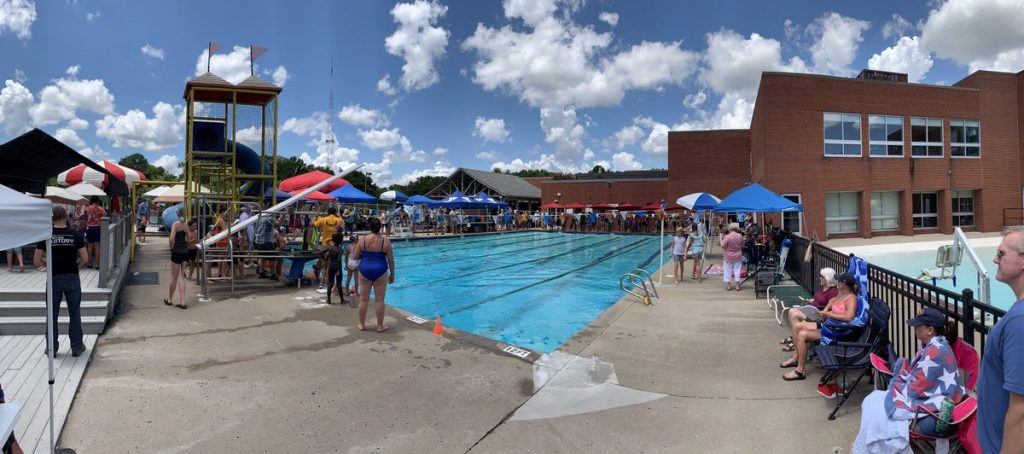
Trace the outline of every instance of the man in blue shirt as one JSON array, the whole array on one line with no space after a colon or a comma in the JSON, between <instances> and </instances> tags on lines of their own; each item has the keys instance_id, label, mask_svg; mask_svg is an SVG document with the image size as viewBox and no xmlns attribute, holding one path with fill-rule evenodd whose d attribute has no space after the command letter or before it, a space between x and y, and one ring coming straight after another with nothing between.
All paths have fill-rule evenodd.
<instances>
[{"instance_id":1,"label":"man in blue shirt","mask_svg":"<svg viewBox=\"0 0 1024 454\"><path fill-rule=\"evenodd\" d=\"M151 214L150 206L147 200L143 199L138 203L136 210L137 238L139 244L146 244L146 229L148 226Z\"/></svg>"},{"instance_id":2,"label":"man in blue shirt","mask_svg":"<svg viewBox=\"0 0 1024 454\"><path fill-rule=\"evenodd\" d=\"M977 388L978 396L978 439L984 453L1024 453L1024 302L1024 246L1024 228L1016 227L1009 230L998 248L994 262L997 266L996 279L1010 286L1018 300L996 324L990 332L986 341Z\"/></svg>"}]
</instances>

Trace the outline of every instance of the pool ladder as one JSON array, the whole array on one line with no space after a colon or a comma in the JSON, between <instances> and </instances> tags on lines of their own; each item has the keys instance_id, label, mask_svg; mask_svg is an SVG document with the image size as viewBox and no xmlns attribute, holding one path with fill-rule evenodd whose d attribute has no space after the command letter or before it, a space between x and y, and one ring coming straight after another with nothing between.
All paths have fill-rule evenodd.
<instances>
[{"instance_id":1,"label":"pool ladder","mask_svg":"<svg viewBox=\"0 0 1024 454\"><path fill-rule=\"evenodd\" d=\"M653 304L652 297L656 298L660 298L649 272L643 269L636 269L631 272L625 274L621 276L619 281L620 289L639 298L643 304L648 306ZM641 294L639 290L643 290Z\"/></svg>"}]
</instances>

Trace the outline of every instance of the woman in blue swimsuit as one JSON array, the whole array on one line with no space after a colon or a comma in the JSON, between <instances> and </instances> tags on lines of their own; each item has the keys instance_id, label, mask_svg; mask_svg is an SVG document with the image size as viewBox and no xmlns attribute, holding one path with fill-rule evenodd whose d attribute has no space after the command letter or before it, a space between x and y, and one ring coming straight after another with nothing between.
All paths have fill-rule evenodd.
<instances>
[{"instance_id":1,"label":"woman in blue swimsuit","mask_svg":"<svg viewBox=\"0 0 1024 454\"><path fill-rule=\"evenodd\" d=\"M372 217L369 221L370 234L361 236L351 257L359 261L359 287L361 291L359 295L359 322L356 327L361 331L365 330L365 320L371 288L374 294L375 311L377 322L377 332L384 332L390 328L384 323L385 306L384 302L387 285L394 282L395 276L395 267L392 246L389 240L381 234L382 224L378 218Z\"/></svg>"}]
</instances>

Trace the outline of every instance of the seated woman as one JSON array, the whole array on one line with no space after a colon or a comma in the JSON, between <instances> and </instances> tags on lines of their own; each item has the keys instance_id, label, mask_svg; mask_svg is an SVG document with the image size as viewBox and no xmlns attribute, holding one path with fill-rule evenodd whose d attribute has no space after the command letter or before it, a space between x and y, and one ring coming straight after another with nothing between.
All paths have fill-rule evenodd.
<instances>
[{"instance_id":1,"label":"seated woman","mask_svg":"<svg viewBox=\"0 0 1024 454\"><path fill-rule=\"evenodd\" d=\"M789 326L794 327L800 322L806 321L811 322L825 321L818 317L818 312L825 310L829 302L838 295L838 291L835 278L836 274L835 270L828 267L824 267L820 271L819 289L811 300L804 298L802 300L810 304L791 308L788 313ZM791 352L795 349L793 342L794 337L790 336L779 342L784 346L782 351Z\"/></svg>"},{"instance_id":2,"label":"seated woman","mask_svg":"<svg viewBox=\"0 0 1024 454\"><path fill-rule=\"evenodd\" d=\"M783 375L783 379L787 381L804 380L808 344L823 338L835 339L854 328L853 323L857 313L858 297L858 284L851 273L843 273L837 277L838 285L838 295L830 301L824 310L816 312L821 321L815 323L804 321L792 325L795 348L793 355L786 361L779 365L783 368L796 367L793 371Z\"/></svg>"},{"instance_id":3,"label":"seated woman","mask_svg":"<svg viewBox=\"0 0 1024 454\"><path fill-rule=\"evenodd\" d=\"M872 447L882 446L896 448L891 452L897 452L909 445L908 429L927 436L944 438L955 432L955 427L947 420L940 422L938 416L946 399L958 404L966 395L950 340L956 341L956 325L947 323L946 316L937 309L926 308L906 323L914 328L915 336L923 346L909 363L900 357L892 367L893 376L886 391L874 391L865 398L862 404L862 417L860 431L854 444L854 452L858 452L858 446L865 452L875 452Z\"/></svg>"}]
</instances>

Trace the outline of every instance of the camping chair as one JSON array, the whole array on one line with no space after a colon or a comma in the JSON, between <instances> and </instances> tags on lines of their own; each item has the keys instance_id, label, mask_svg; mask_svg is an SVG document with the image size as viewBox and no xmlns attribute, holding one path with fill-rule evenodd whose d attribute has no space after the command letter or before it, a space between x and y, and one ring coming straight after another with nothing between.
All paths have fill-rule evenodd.
<instances>
[{"instance_id":1,"label":"camping chair","mask_svg":"<svg viewBox=\"0 0 1024 454\"><path fill-rule=\"evenodd\" d=\"M951 418L951 424L956 425L956 432L949 437L943 438L932 437L914 432L913 426L910 431L911 445L915 451L934 452L942 449L936 449L943 445L949 453L964 450L971 453L981 453L975 432L977 401L973 395L967 394L960 402L955 405ZM956 357L958 369L965 387L969 393L974 393L979 374L979 354L974 347L957 338L951 347ZM897 357L890 346L887 359L872 353L869 358L876 373L876 387L883 390L888 388L888 384L893 374L890 367Z\"/></svg>"},{"instance_id":2,"label":"camping chair","mask_svg":"<svg viewBox=\"0 0 1024 454\"><path fill-rule=\"evenodd\" d=\"M809 301L812 295L799 285L794 284L790 285L771 285L766 288L766 298L769 308L774 311L778 324L782 326L785 313L792 308L804 305Z\"/></svg>"},{"instance_id":3,"label":"camping chair","mask_svg":"<svg viewBox=\"0 0 1024 454\"><path fill-rule=\"evenodd\" d=\"M842 399L837 399L836 408L828 415L828 420L835 420L837 412L848 399L851 391L856 388L865 375L871 370L870 353L884 352L889 342L888 337L888 326L890 315L890 308L885 302L877 298L872 298L868 304L868 312L869 318L867 326L861 330L857 340L853 341L840 340L826 345L819 345L815 347L815 351L821 363L821 367L827 371L821 380L822 385L833 382L842 393ZM848 387L848 372L857 369L863 370ZM840 374L842 378L842 386L838 386Z\"/></svg>"}]
</instances>

